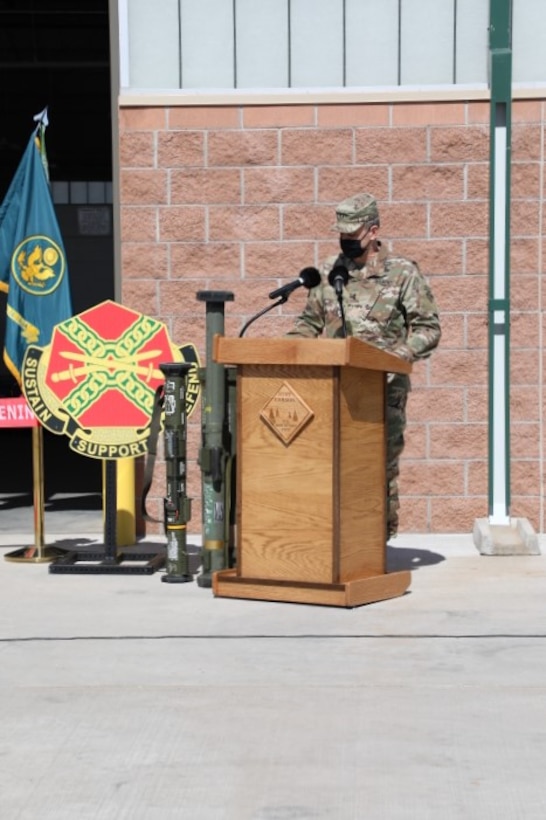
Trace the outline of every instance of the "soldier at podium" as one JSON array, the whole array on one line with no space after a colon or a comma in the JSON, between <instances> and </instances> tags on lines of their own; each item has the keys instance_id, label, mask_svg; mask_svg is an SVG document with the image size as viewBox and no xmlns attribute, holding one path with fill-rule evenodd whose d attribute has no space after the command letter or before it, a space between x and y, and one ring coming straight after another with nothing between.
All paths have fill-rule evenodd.
<instances>
[{"instance_id":1,"label":"soldier at podium","mask_svg":"<svg viewBox=\"0 0 546 820\"><path fill-rule=\"evenodd\" d=\"M438 310L431 289L415 262L401 256L389 254L379 239L380 220L376 199L370 193L360 193L341 202L336 209L336 221L333 227L340 235L340 253L326 259L321 268L321 283L310 291L304 309L287 335L314 337L321 335L331 338L353 336L412 362L429 356L439 343L441 334ZM399 505L398 488L399 461L404 445L407 397L411 388L409 375L389 374L387 385L387 479L388 485L387 538L393 537L397 534Z\"/></svg>"}]
</instances>

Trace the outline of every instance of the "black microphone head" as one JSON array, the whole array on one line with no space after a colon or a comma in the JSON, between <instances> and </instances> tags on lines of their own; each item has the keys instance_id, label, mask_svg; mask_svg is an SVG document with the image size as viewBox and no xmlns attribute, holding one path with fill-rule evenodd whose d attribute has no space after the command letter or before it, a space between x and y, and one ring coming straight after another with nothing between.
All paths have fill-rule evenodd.
<instances>
[{"instance_id":1,"label":"black microphone head","mask_svg":"<svg viewBox=\"0 0 546 820\"><path fill-rule=\"evenodd\" d=\"M330 272L328 275L328 281L330 285L334 286L336 281L341 281L344 287L346 285L349 279L349 275L348 270L344 265L336 265Z\"/></svg>"},{"instance_id":2,"label":"black microphone head","mask_svg":"<svg viewBox=\"0 0 546 820\"><path fill-rule=\"evenodd\" d=\"M301 280L303 285L308 289L315 287L320 284L321 278L320 274L317 268L313 267L305 267L300 273L299 277Z\"/></svg>"}]
</instances>

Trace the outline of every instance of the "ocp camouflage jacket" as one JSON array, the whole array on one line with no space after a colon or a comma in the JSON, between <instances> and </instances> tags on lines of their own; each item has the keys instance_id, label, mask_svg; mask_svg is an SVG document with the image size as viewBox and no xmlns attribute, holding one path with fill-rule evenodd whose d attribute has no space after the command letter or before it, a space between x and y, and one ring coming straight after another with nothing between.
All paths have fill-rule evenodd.
<instances>
[{"instance_id":1,"label":"ocp camouflage jacket","mask_svg":"<svg viewBox=\"0 0 546 820\"><path fill-rule=\"evenodd\" d=\"M362 270L352 260L342 254L327 258L321 267L321 284L311 290L304 308L288 335L311 337L323 335L329 338L339 338L342 334L342 319L337 296L334 289L328 282L328 274L335 265L344 265L349 273L349 279L343 291L343 304L348 334L410 361L428 357L439 343L441 333L438 310L431 289L415 262L400 256L389 255L384 247L380 246L379 250ZM395 378L398 383L406 380Z\"/></svg>"}]
</instances>

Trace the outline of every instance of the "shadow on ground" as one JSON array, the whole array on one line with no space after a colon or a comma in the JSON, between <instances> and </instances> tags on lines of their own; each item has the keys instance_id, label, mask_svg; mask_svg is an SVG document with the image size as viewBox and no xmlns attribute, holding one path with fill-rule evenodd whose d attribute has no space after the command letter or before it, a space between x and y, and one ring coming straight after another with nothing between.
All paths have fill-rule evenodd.
<instances>
[{"instance_id":1,"label":"shadow on ground","mask_svg":"<svg viewBox=\"0 0 546 820\"><path fill-rule=\"evenodd\" d=\"M445 560L445 556L429 550L411 548L395 547L388 545L386 557L387 569L389 572L405 570L415 570L420 567L437 564Z\"/></svg>"},{"instance_id":2,"label":"shadow on ground","mask_svg":"<svg viewBox=\"0 0 546 820\"><path fill-rule=\"evenodd\" d=\"M102 510L102 495L99 493L89 493L91 494L60 495L47 499L45 503L45 512L58 512L84 510L82 511Z\"/></svg>"},{"instance_id":3,"label":"shadow on ground","mask_svg":"<svg viewBox=\"0 0 546 820\"><path fill-rule=\"evenodd\" d=\"M31 494L22 493L20 494L0 495L0 510L16 509L28 507L32 507L33 503L33 499Z\"/></svg>"},{"instance_id":4,"label":"shadow on ground","mask_svg":"<svg viewBox=\"0 0 546 820\"><path fill-rule=\"evenodd\" d=\"M44 510L48 512L91 511L102 509L102 497L100 493L95 493L79 494L59 494L45 499ZM33 507L33 496L29 493L0 494L0 510L31 508Z\"/></svg>"}]
</instances>

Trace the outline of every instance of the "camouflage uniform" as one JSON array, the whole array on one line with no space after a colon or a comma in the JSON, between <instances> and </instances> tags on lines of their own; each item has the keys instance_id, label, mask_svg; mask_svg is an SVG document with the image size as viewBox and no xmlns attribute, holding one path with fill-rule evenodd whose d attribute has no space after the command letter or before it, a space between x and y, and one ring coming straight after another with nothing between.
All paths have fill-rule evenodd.
<instances>
[{"instance_id":1,"label":"camouflage uniform","mask_svg":"<svg viewBox=\"0 0 546 820\"><path fill-rule=\"evenodd\" d=\"M438 313L431 290L416 263L403 257L388 254L376 239L379 251L370 258L362 269L343 253L326 259L321 269L321 284L311 290L304 309L288 335L311 337L322 335L330 338L343 337L342 322L338 300L334 289L328 282L328 275L334 266L343 265L348 269L349 279L343 292L343 302L347 333L410 361L427 357L437 345L441 334ZM387 474L388 490L387 537L397 535L399 499L398 491L399 459L404 446L404 433L406 425L406 402L411 387L409 376L400 374L387 374ZM341 219L338 211L336 229L348 234L356 229L352 222ZM361 202L357 196L346 201L353 207ZM364 224L361 218L357 227Z\"/></svg>"}]
</instances>

